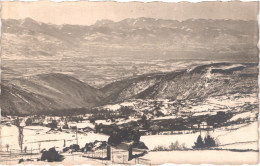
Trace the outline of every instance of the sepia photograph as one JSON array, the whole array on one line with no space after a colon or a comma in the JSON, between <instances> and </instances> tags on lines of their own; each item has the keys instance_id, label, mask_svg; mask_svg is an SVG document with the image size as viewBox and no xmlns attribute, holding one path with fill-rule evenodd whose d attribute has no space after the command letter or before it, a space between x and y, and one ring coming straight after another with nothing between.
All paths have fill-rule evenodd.
<instances>
[{"instance_id":1,"label":"sepia photograph","mask_svg":"<svg viewBox=\"0 0 260 166\"><path fill-rule=\"evenodd\" d=\"M194 3L188 2L152 2L148 3L138 2L114 2L110 1L96 2L81 1L73 2L54 2L45 0L36 2L1 1L1 96L0 151L1 165L47 165L122 165L205 164L226 165L259 164L258 133L258 121L259 103L258 94L259 50L258 46L259 34L258 19L259 3L234 1L228 2L219 2L215 1Z\"/></svg>"}]
</instances>

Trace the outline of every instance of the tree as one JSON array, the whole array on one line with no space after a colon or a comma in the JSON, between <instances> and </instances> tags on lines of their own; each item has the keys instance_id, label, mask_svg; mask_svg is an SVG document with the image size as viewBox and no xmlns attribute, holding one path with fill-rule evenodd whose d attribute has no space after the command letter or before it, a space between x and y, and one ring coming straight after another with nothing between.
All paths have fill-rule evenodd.
<instances>
[{"instance_id":1,"label":"tree","mask_svg":"<svg viewBox=\"0 0 260 166\"><path fill-rule=\"evenodd\" d=\"M41 147L41 143L38 144L39 151L40 153Z\"/></svg>"},{"instance_id":2,"label":"tree","mask_svg":"<svg viewBox=\"0 0 260 166\"><path fill-rule=\"evenodd\" d=\"M93 118L92 118L88 121L91 121L89 122L94 124L95 123L95 119Z\"/></svg>"},{"instance_id":3,"label":"tree","mask_svg":"<svg viewBox=\"0 0 260 166\"><path fill-rule=\"evenodd\" d=\"M24 139L23 131L23 127L20 126L18 127L19 131L19 139L18 139L21 152L22 154L23 148L23 137Z\"/></svg>"},{"instance_id":4,"label":"tree","mask_svg":"<svg viewBox=\"0 0 260 166\"><path fill-rule=\"evenodd\" d=\"M96 132L100 132L100 130L102 126L101 124L95 124L95 128Z\"/></svg>"},{"instance_id":5,"label":"tree","mask_svg":"<svg viewBox=\"0 0 260 166\"><path fill-rule=\"evenodd\" d=\"M50 126L53 131L56 127L57 128L58 123L57 122L56 120L52 120L52 123L50 123Z\"/></svg>"},{"instance_id":6,"label":"tree","mask_svg":"<svg viewBox=\"0 0 260 166\"><path fill-rule=\"evenodd\" d=\"M66 121L65 124L61 127L64 129L69 129L68 123Z\"/></svg>"},{"instance_id":7,"label":"tree","mask_svg":"<svg viewBox=\"0 0 260 166\"><path fill-rule=\"evenodd\" d=\"M52 148L51 148L47 151L43 151L42 155L41 156L41 161L43 161L47 160L49 162L57 161L61 161L64 160L64 156L60 155L56 150L54 147Z\"/></svg>"},{"instance_id":8,"label":"tree","mask_svg":"<svg viewBox=\"0 0 260 166\"><path fill-rule=\"evenodd\" d=\"M143 116L141 118L141 122L143 126L144 129L148 129L150 127L149 123L149 119L148 121L147 118L143 113Z\"/></svg>"},{"instance_id":9,"label":"tree","mask_svg":"<svg viewBox=\"0 0 260 166\"><path fill-rule=\"evenodd\" d=\"M135 143L139 143L141 135L138 129L135 133L134 131L134 134L133 139Z\"/></svg>"},{"instance_id":10,"label":"tree","mask_svg":"<svg viewBox=\"0 0 260 166\"><path fill-rule=\"evenodd\" d=\"M216 147L217 145L215 139L208 134L207 137L206 135L203 142L201 135L198 136L197 141L196 141L194 146L192 147L195 148L205 148Z\"/></svg>"},{"instance_id":11,"label":"tree","mask_svg":"<svg viewBox=\"0 0 260 166\"><path fill-rule=\"evenodd\" d=\"M175 143L171 143L171 145L169 147L170 150L180 150L181 148L181 146L178 140L176 140Z\"/></svg>"},{"instance_id":12,"label":"tree","mask_svg":"<svg viewBox=\"0 0 260 166\"><path fill-rule=\"evenodd\" d=\"M142 123L143 122L147 121L147 117L143 114L141 118Z\"/></svg>"},{"instance_id":13,"label":"tree","mask_svg":"<svg viewBox=\"0 0 260 166\"><path fill-rule=\"evenodd\" d=\"M215 142L214 138L213 138L209 135L208 135L204 138L205 146L206 147L215 147L216 146L216 142Z\"/></svg>"},{"instance_id":14,"label":"tree","mask_svg":"<svg viewBox=\"0 0 260 166\"><path fill-rule=\"evenodd\" d=\"M160 111L159 110L156 112L156 116L159 117L164 116L164 114Z\"/></svg>"},{"instance_id":15,"label":"tree","mask_svg":"<svg viewBox=\"0 0 260 166\"><path fill-rule=\"evenodd\" d=\"M6 144L6 147L8 153L9 145L10 144Z\"/></svg>"},{"instance_id":16,"label":"tree","mask_svg":"<svg viewBox=\"0 0 260 166\"><path fill-rule=\"evenodd\" d=\"M25 123L26 125L27 126L32 125L32 119L30 118L28 118Z\"/></svg>"},{"instance_id":17,"label":"tree","mask_svg":"<svg viewBox=\"0 0 260 166\"><path fill-rule=\"evenodd\" d=\"M23 148L23 136L24 138L23 131L23 126L20 125L20 121L18 117L15 121L15 125L17 126L19 134L18 141L20 148L22 154Z\"/></svg>"},{"instance_id":18,"label":"tree","mask_svg":"<svg viewBox=\"0 0 260 166\"><path fill-rule=\"evenodd\" d=\"M141 134L140 133L138 130L136 130L124 128L125 129L115 129L111 134L108 140L108 144L113 145L111 146L116 146L121 143L124 142L129 142L133 141L136 144L138 144L140 141Z\"/></svg>"},{"instance_id":19,"label":"tree","mask_svg":"<svg viewBox=\"0 0 260 166\"><path fill-rule=\"evenodd\" d=\"M192 147L195 148L203 148L204 147L204 143L202 139L201 135L199 135L196 142L193 144L196 144Z\"/></svg>"}]
</instances>

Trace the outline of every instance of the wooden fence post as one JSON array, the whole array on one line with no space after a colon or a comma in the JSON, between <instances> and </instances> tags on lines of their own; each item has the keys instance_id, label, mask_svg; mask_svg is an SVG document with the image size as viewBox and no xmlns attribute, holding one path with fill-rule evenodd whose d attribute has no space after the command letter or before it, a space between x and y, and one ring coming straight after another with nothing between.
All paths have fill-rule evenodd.
<instances>
[{"instance_id":1,"label":"wooden fence post","mask_svg":"<svg viewBox=\"0 0 260 166\"><path fill-rule=\"evenodd\" d=\"M128 161L132 160L133 159L132 150L132 145L130 145L128 151Z\"/></svg>"},{"instance_id":2,"label":"wooden fence post","mask_svg":"<svg viewBox=\"0 0 260 166\"><path fill-rule=\"evenodd\" d=\"M111 148L108 144L107 149L107 160L111 160Z\"/></svg>"}]
</instances>

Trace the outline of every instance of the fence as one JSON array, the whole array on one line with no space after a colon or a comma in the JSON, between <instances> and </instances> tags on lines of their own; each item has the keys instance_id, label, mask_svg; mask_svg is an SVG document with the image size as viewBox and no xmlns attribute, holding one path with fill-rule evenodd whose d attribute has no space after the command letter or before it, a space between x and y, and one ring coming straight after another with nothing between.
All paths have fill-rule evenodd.
<instances>
[{"instance_id":1,"label":"fence","mask_svg":"<svg viewBox=\"0 0 260 166\"><path fill-rule=\"evenodd\" d=\"M112 162L113 163L120 164L124 164L128 162L128 151L115 149L105 148L107 149L101 149L97 151L92 151L84 152L84 153L83 157L86 157L91 159L94 160L98 159L103 160L108 160Z\"/></svg>"},{"instance_id":2,"label":"fence","mask_svg":"<svg viewBox=\"0 0 260 166\"><path fill-rule=\"evenodd\" d=\"M111 159L112 163L120 164L124 164L128 162L128 151L122 150L113 149L111 152Z\"/></svg>"},{"instance_id":3,"label":"fence","mask_svg":"<svg viewBox=\"0 0 260 166\"><path fill-rule=\"evenodd\" d=\"M135 158L135 166L136 164L147 165L152 165L150 160L141 158Z\"/></svg>"},{"instance_id":4,"label":"fence","mask_svg":"<svg viewBox=\"0 0 260 166\"><path fill-rule=\"evenodd\" d=\"M84 157L93 158L93 159L96 158L106 158L107 156L107 149L101 149L98 151L92 151L84 152L84 156L83 154Z\"/></svg>"},{"instance_id":5,"label":"fence","mask_svg":"<svg viewBox=\"0 0 260 166\"><path fill-rule=\"evenodd\" d=\"M33 149L29 151L26 154L25 152L21 153L20 150L14 149L10 149L7 151L0 151L1 161L2 164L11 165L19 164L18 163L19 159L23 159L27 161L37 160L40 156L41 154L34 151Z\"/></svg>"}]
</instances>

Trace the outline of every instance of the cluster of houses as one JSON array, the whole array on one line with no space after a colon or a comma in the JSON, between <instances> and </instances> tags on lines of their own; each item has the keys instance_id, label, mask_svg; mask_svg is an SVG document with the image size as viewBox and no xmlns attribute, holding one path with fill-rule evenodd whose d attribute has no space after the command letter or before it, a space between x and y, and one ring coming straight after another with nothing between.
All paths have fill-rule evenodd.
<instances>
[{"instance_id":1,"label":"cluster of houses","mask_svg":"<svg viewBox=\"0 0 260 166\"><path fill-rule=\"evenodd\" d=\"M29 116L25 117L11 116L1 117L1 124L4 125L10 126L12 125L16 125L24 127L25 126L44 126L49 127L55 129L55 128L60 129L74 129L83 130L87 128L94 128L94 125L88 122L88 116L86 116L82 115L81 119L82 119L81 123L77 123L72 120L67 118L68 117L49 116Z\"/></svg>"}]
</instances>

